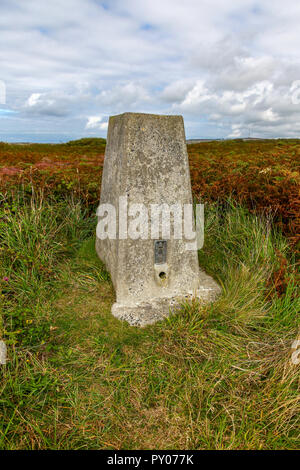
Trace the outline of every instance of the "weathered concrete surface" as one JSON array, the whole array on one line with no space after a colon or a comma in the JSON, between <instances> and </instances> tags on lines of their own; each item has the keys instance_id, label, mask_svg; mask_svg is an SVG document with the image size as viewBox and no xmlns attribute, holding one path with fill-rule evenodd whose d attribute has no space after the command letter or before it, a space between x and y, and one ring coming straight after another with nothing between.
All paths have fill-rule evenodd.
<instances>
[{"instance_id":1,"label":"weathered concrete surface","mask_svg":"<svg viewBox=\"0 0 300 470\"><path fill-rule=\"evenodd\" d=\"M128 203L142 203L146 205L166 203L170 205L178 203L183 204L192 203L192 199L188 157L186 147L183 120L181 116L167 116L133 113L126 113L121 115L111 117L109 121L108 134L103 173L100 204L111 203L118 209L119 196L126 196ZM116 293L116 302L112 308L113 315L134 325L143 326L162 319L179 306L183 299L197 297L206 302L213 301L220 292L220 288L214 280L199 269L197 251L186 251L186 240L177 240L172 237L167 242L167 258L164 265L155 265L154 252L154 239L141 240L122 239L112 240L96 240L96 251L110 273ZM165 274L165 279L161 279L159 275L162 269Z\"/></svg>"}]
</instances>

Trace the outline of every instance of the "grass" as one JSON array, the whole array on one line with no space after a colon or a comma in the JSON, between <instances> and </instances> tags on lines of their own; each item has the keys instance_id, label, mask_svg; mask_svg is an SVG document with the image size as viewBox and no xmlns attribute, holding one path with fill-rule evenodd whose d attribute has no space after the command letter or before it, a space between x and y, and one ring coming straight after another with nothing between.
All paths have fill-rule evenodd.
<instances>
[{"instance_id":1,"label":"grass","mask_svg":"<svg viewBox=\"0 0 300 470\"><path fill-rule=\"evenodd\" d=\"M32 197L27 203L20 192L19 199L2 201L0 219L1 254L0 259L2 339L9 345L9 360L6 366L1 366L0 399L0 449L295 449L299 447L299 419L300 413L299 366L291 363L291 345L298 333L299 298L297 294L295 261L286 239L272 227L272 221L254 215L229 201L222 209L216 204L207 205L205 246L199 253L200 263L207 272L215 277L223 287L223 294L214 305L203 305L198 302L183 305L180 313L154 325L139 329L118 321L109 313L115 295L109 276L94 250L95 220L80 201Z\"/></svg>"}]
</instances>

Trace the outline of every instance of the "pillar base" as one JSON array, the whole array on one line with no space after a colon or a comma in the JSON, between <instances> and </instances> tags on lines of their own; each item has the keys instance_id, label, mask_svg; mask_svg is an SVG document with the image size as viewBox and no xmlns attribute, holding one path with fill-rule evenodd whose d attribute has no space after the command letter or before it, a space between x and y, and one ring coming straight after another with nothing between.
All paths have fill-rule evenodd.
<instances>
[{"instance_id":1,"label":"pillar base","mask_svg":"<svg viewBox=\"0 0 300 470\"><path fill-rule=\"evenodd\" d=\"M167 317L171 314L178 312L183 302L197 299L201 302L208 303L215 301L218 296L221 292L220 286L215 282L213 278L202 272L200 276L200 286L197 290L193 291L182 292L176 291L171 294L159 297L150 298L143 300L138 300L135 302L122 303L118 302L114 303L112 307L112 314L120 320L126 321L132 326L136 326L143 327L161 320Z\"/></svg>"}]
</instances>

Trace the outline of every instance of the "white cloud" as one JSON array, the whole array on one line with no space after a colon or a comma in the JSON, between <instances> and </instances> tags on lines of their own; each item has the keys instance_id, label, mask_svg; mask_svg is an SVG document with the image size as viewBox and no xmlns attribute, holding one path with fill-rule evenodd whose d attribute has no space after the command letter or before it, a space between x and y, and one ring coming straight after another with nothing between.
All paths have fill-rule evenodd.
<instances>
[{"instance_id":1,"label":"white cloud","mask_svg":"<svg viewBox=\"0 0 300 470\"><path fill-rule=\"evenodd\" d=\"M203 104L203 103L215 98L215 95L211 94L206 86L204 81L198 80L192 88L187 93L180 106L183 109L189 109L192 111L196 109Z\"/></svg>"},{"instance_id":2,"label":"white cloud","mask_svg":"<svg viewBox=\"0 0 300 470\"><path fill-rule=\"evenodd\" d=\"M232 139L238 138L242 136L242 132L241 125L239 124L233 124L232 127L232 132L229 134L228 135L229 138L234 138Z\"/></svg>"},{"instance_id":3,"label":"white cloud","mask_svg":"<svg viewBox=\"0 0 300 470\"><path fill-rule=\"evenodd\" d=\"M186 80L182 79L184 80L180 80L173 82L172 82L165 87L161 94L161 98L162 100L170 103L174 103L179 102L183 100L193 84L193 81L189 80Z\"/></svg>"},{"instance_id":4,"label":"white cloud","mask_svg":"<svg viewBox=\"0 0 300 470\"><path fill-rule=\"evenodd\" d=\"M108 126L108 123L106 122L102 122L102 119L104 119L100 116L92 116L88 118L88 121L85 127L87 129L93 129L106 130Z\"/></svg>"},{"instance_id":5,"label":"white cloud","mask_svg":"<svg viewBox=\"0 0 300 470\"><path fill-rule=\"evenodd\" d=\"M70 112L70 108L74 100L72 96L61 93L53 93L32 93L26 101L23 110L28 114L37 115L52 116L56 118L66 116Z\"/></svg>"},{"instance_id":6,"label":"white cloud","mask_svg":"<svg viewBox=\"0 0 300 470\"><path fill-rule=\"evenodd\" d=\"M104 90L98 95L97 99L99 103L105 106L109 106L113 107L117 110L126 108L124 107L130 108L137 105L141 103L144 105L150 100L150 98L145 88L140 85L130 81L129 83L123 84L118 85L108 90Z\"/></svg>"},{"instance_id":7,"label":"white cloud","mask_svg":"<svg viewBox=\"0 0 300 470\"><path fill-rule=\"evenodd\" d=\"M35 93L31 94L26 103L26 106L33 107L37 105L38 104L41 97L42 96L41 93Z\"/></svg>"},{"instance_id":8,"label":"white cloud","mask_svg":"<svg viewBox=\"0 0 300 470\"><path fill-rule=\"evenodd\" d=\"M280 119L277 113L274 113L273 109L271 108L268 109L262 112L262 119L266 121L274 122L279 120Z\"/></svg>"}]
</instances>

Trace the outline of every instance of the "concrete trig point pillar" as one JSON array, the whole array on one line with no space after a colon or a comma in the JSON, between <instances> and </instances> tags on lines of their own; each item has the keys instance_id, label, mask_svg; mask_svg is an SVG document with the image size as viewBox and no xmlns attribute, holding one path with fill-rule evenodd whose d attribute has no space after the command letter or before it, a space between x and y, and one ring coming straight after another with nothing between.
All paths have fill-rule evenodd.
<instances>
[{"instance_id":1,"label":"concrete trig point pillar","mask_svg":"<svg viewBox=\"0 0 300 470\"><path fill-rule=\"evenodd\" d=\"M185 300L196 297L206 302L213 301L221 290L218 284L209 276L199 269L197 250L187 249L187 244L191 241L184 238L176 239L173 232L174 218L171 214L171 231L169 240L162 236L160 230L155 239L151 238L151 220L143 222L142 238L134 239L126 236L127 226L124 227L124 211L129 212L128 223L133 219L130 215L130 205L135 204L143 204L150 212L150 206L154 204L181 205L192 204L192 199L188 157L187 153L183 120L182 116L168 116L134 113L125 113L110 118L102 181L100 208L104 204L111 204L116 209L116 239L99 237L97 226L96 250L100 258L105 264L110 274L116 293L116 302L112 307L112 314L121 320L125 320L132 325L142 326L153 323L165 317ZM99 223L104 219L99 216Z\"/></svg>"}]
</instances>

